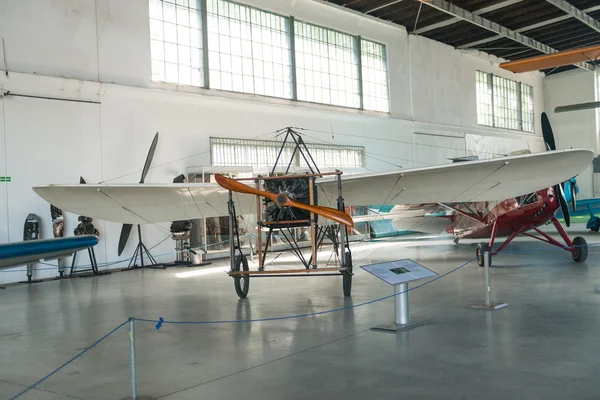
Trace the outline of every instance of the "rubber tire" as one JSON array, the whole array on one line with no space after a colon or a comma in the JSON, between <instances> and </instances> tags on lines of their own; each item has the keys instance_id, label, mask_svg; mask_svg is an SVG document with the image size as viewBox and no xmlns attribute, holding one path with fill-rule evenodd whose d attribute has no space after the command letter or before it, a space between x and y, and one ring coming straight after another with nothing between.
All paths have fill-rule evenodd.
<instances>
[{"instance_id":1,"label":"rubber tire","mask_svg":"<svg viewBox=\"0 0 600 400\"><path fill-rule=\"evenodd\" d=\"M249 274L244 276L234 276L234 285L237 295L241 298L246 298L249 290L250 278ZM240 267L245 271L249 271L247 259L244 255L235 257L233 271L235 272L240 271Z\"/></svg>"},{"instance_id":2,"label":"rubber tire","mask_svg":"<svg viewBox=\"0 0 600 400\"><path fill-rule=\"evenodd\" d=\"M489 252L490 250L489 244L485 243L479 243L477 246L476 250L476 254L477 262L480 267L484 267L484 259L483 255L485 252ZM490 259L490 267L491 265L491 257Z\"/></svg>"},{"instance_id":3,"label":"rubber tire","mask_svg":"<svg viewBox=\"0 0 600 400\"><path fill-rule=\"evenodd\" d=\"M352 269L352 262L351 253L346 252L345 256L346 262L346 270L342 272L343 293L345 297L350 297L352 288L352 276L353 278Z\"/></svg>"},{"instance_id":4,"label":"rubber tire","mask_svg":"<svg viewBox=\"0 0 600 400\"><path fill-rule=\"evenodd\" d=\"M581 237L575 237L573 240L573 246L580 246L573 249L571 253L573 260L577 262L585 262L587 258L588 254L588 248L587 243L585 239Z\"/></svg>"}]
</instances>

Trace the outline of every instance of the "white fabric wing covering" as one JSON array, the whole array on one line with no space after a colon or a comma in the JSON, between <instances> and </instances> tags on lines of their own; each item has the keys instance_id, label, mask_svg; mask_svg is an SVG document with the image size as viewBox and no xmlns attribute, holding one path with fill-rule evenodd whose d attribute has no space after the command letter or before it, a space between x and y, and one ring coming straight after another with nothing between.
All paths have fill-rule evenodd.
<instances>
[{"instance_id":1,"label":"white fabric wing covering","mask_svg":"<svg viewBox=\"0 0 600 400\"><path fill-rule=\"evenodd\" d=\"M594 152L587 150L566 150L479 161L450 164L436 167L420 168L388 173L366 174L343 177L343 195L346 206L391 205L502 200L546 188L575 176L592 163ZM102 184L98 185L59 185L37 186L32 189L48 202L65 211L102 220L136 224L165 222L227 215L228 191L215 184ZM336 207L337 192L337 182L335 178L323 178L318 181L319 193L319 205ZM238 214L255 213L255 195L233 194Z\"/></svg>"},{"instance_id":2,"label":"white fabric wing covering","mask_svg":"<svg viewBox=\"0 0 600 400\"><path fill-rule=\"evenodd\" d=\"M157 223L200 218L224 216L228 214L228 191L215 184L134 184L130 185L118 184L111 185L55 185L34 187L34 191L48 202L66 211L79 215L83 215L103 220L135 224ZM255 196L245 195L234 193L233 198L238 214L246 214L255 212Z\"/></svg>"},{"instance_id":3,"label":"white fabric wing covering","mask_svg":"<svg viewBox=\"0 0 600 400\"><path fill-rule=\"evenodd\" d=\"M441 166L402 170L386 173L365 174L342 177L345 205L390 205L490 201L501 200L529 193L552 186L575 176L591 164L594 154L592 150L564 150L560 151L532 154L477 161L454 163ZM333 206L337 197L337 181L333 178L318 180L319 192L319 204Z\"/></svg>"}]
</instances>

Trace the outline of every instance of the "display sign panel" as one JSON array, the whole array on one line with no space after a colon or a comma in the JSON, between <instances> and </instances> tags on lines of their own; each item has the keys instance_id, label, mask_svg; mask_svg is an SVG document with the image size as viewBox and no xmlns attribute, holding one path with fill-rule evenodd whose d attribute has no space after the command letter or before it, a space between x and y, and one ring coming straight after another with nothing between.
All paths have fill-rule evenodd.
<instances>
[{"instance_id":1,"label":"display sign panel","mask_svg":"<svg viewBox=\"0 0 600 400\"><path fill-rule=\"evenodd\" d=\"M370 273L389 284L394 285L430 277L437 276L438 274L409 259L400 260L361 266L364 270Z\"/></svg>"}]
</instances>

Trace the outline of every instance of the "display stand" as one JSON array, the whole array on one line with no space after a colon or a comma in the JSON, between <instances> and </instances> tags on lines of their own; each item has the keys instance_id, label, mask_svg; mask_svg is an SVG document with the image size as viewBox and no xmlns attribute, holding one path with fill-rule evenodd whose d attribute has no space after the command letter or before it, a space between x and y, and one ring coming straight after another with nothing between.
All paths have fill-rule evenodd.
<instances>
[{"instance_id":1,"label":"display stand","mask_svg":"<svg viewBox=\"0 0 600 400\"><path fill-rule=\"evenodd\" d=\"M74 253L71 265L69 274L69 278L76 277L86 277L102 275L106 275L112 273L109 271L99 271L95 254L94 248L90 246L87 250L90 262L90 268L74 271L75 267L75 264L78 252Z\"/></svg>"},{"instance_id":2,"label":"display stand","mask_svg":"<svg viewBox=\"0 0 600 400\"><path fill-rule=\"evenodd\" d=\"M485 286L485 304L480 304L470 305L469 308L480 309L492 310L496 310L504 308L509 305L506 303L491 303L491 286L490 279L489 268L491 264L491 252L483 252L484 264Z\"/></svg>"},{"instance_id":3,"label":"display stand","mask_svg":"<svg viewBox=\"0 0 600 400\"><path fill-rule=\"evenodd\" d=\"M408 330L432 322L432 319L411 318L410 314L409 299L409 289L408 282L430 277L437 276L436 273L409 259L401 260L363 266L361 268L392 286L394 290L394 306L395 310L393 323L389 324L372 327L371 329L376 331L399 332Z\"/></svg>"}]
</instances>

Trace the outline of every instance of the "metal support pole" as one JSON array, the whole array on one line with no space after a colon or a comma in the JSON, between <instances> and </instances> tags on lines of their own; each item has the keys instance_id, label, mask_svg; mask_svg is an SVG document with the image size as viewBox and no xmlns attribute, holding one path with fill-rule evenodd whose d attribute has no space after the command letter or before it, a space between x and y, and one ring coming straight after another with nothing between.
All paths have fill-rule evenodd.
<instances>
[{"instance_id":1,"label":"metal support pole","mask_svg":"<svg viewBox=\"0 0 600 400\"><path fill-rule=\"evenodd\" d=\"M491 305L491 301L490 297L491 293L491 289L489 269L491 262L491 253L489 252L484 252L483 256L484 258L484 265L485 287L485 305L488 307L492 306Z\"/></svg>"},{"instance_id":2,"label":"metal support pole","mask_svg":"<svg viewBox=\"0 0 600 400\"><path fill-rule=\"evenodd\" d=\"M409 302L408 287L408 283L402 283L394 286L395 302L395 323L399 325L405 325L409 323L410 319Z\"/></svg>"},{"instance_id":3,"label":"metal support pole","mask_svg":"<svg viewBox=\"0 0 600 400\"><path fill-rule=\"evenodd\" d=\"M393 285L394 291L394 304L395 314L394 323L385 325L381 325L370 328L375 331L400 332L430 323L432 319L413 318L411 321L409 302L409 292L408 294L409 287L407 282Z\"/></svg>"},{"instance_id":4,"label":"metal support pole","mask_svg":"<svg viewBox=\"0 0 600 400\"><path fill-rule=\"evenodd\" d=\"M130 332L129 331L130 339L130 353L131 375L131 384L132 400L137 400L137 392L136 369L135 346L135 318L129 318L129 322Z\"/></svg>"},{"instance_id":5,"label":"metal support pole","mask_svg":"<svg viewBox=\"0 0 600 400\"><path fill-rule=\"evenodd\" d=\"M491 258L492 254L488 251L483 253L484 265L484 273L485 295L485 304L481 305L481 304L470 305L469 308L492 310L496 310L504 308L509 305L506 303L500 303L496 304L491 302L491 285L490 274L489 270L491 263Z\"/></svg>"},{"instance_id":6,"label":"metal support pole","mask_svg":"<svg viewBox=\"0 0 600 400\"><path fill-rule=\"evenodd\" d=\"M233 207L234 207L232 195L232 191L229 191L229 200L228 204L229 218L229 233L230 255L230 268L233 269L235 261L235 245L233 235L234 220L233 222L234 216Z\"/></svg>"}]
</instances>

